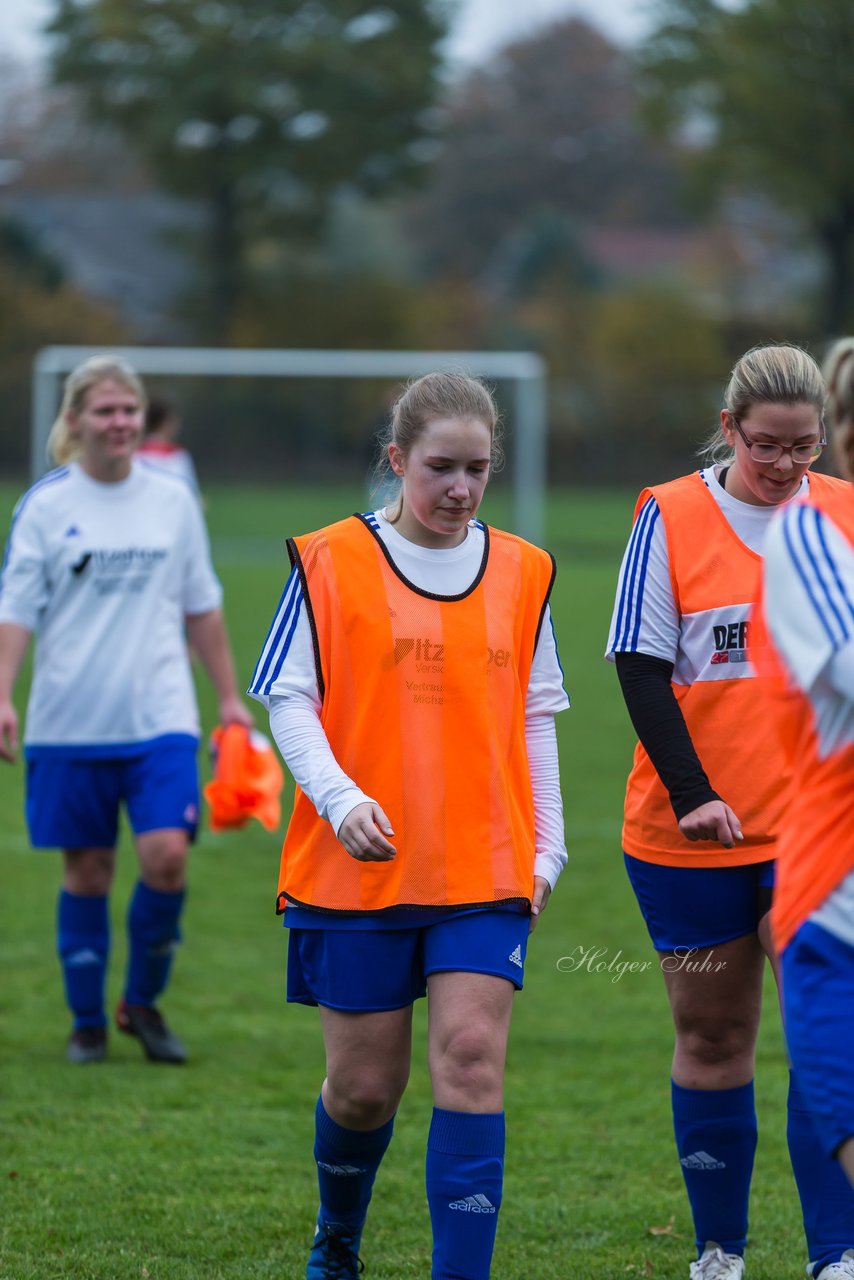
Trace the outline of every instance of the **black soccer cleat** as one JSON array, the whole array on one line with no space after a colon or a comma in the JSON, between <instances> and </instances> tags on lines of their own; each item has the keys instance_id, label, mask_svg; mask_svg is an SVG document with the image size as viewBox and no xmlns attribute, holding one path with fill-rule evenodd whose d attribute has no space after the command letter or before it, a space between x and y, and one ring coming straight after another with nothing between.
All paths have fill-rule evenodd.
<instances>
[{"instance_id":1,"label":"black soccer cleat","mask_svg":"<svg viewBox=\"0 0 854 1280\"><path fill-rule=\"evenodd\" d=\"M149 1061L176 1064L183 1064L187 1059L187 1052L182 1042L168 1026L159 1011L153 1006L128 1004L122 999L116 1011L116 1022L119 1029L126 1034L138 1037Z\"/></svg>"},{"instance_id":2,"label":"black soccer cleat","mask_svg":"<svg viewBox=\"0 0 854 1280\"><path fill-rule=\"evenodd\" d=\"M349 1229L339 1224L327 1224L318 1218L315 1235L306 1270L306 1280L354 1280L364 1272L364 1264L357 1254L362 1232L361 1228Z\"/></svg>"},{"instance_id":3,"label":"black soccer cleat","mask_svg":"<svg viewBox=\"0 0 854 1280\"><path fill-rule=\"evenodd\" d=\"M107 1030L105 1026L88 1026L73 1030L69 1038L66 1050L66 1060L71 1063L82 1065L102 1061L106 1057L107 1047Z\"/></svg>"}]
</instances>

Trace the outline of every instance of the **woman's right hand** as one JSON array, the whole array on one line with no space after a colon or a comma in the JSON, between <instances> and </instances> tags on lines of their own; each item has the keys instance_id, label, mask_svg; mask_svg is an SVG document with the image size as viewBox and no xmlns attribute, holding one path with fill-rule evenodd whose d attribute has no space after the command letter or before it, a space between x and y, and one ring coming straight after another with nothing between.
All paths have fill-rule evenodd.
<instances>
[{"instance_id":1,"label":"woman's right hand","mask_svg":"<svg viewBox=\"0 0 854 1280\"><path fill-rule=\"evenodd\" d=\"M708 840L717 841L727 848L732 848L736 841L744 840L740 822L732 809L723 801L719 799L705 803L684 816L678 823L680 832L690 841Z\"/></svg>"},{"instance_id":2,"label":"woman's right hand","mask_svg":"<svg viewBox=\"0 0 854 1280\"><path fill-rule=\"evenodd\" d=\"M391 861L396 855L396 849L384 836L395 835L388 818L378 804L371 801L356 805L345 817L338 830L337 837L351 857L359 861Z\"/></svg>"},{"instance_id":3,"label":"woman's right hand","mask_svg":"<svg viewBox=\"0 0 854 1280\"><path fill-rule=\"evenodd\" d=\"M0 702L0 758L14 764L16 756L18 741L18 718L14 707L10 701Z\"/></svg>"}]
</instances>

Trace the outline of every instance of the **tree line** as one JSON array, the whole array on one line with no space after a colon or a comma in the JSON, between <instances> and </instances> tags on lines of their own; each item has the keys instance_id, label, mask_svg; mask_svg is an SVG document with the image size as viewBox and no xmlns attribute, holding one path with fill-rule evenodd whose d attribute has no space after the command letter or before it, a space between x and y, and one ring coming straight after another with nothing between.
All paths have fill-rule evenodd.
<instances>
[{"instance_id":1,"label":"tree line","mask_svg":"<svg viewBox=\"0 0 854 1280\"><path fill-rule=\"evenodd\" d=\"M452 9L442 0L206 0L57 0L47 31L51 80L103 150L107 167L88 164L94 190L119 166L134 166L142 181L194 205L200 219L175 234L194 271L177 318L189 341L262 346L532 347L545 353L554 375L552 416L558 437L582 471L616 473L633 442L667 454L704 430L730 355L751 341L783 336L815 345L850 326L854 227L854 82L849 73L854 17L849 0L748 0L737 11L711 0L660 0L653 32L639 49L626 52L581 18L562 21L499 52L489 63L449 82L441 51ZM13 365L30 342L133 339L126 320L83 298L75 309L72 286L51 275L15 227L0 240L0 293L26 291L30 331L0 332L0 381L20 403L27 395ZM731 214L734 207L748 211L751 229L777 246L756 286ZM785 281L775 267L793 248L820 263L806 284ZM256 419L306 410L284 391ZM342 416L371 412L364 394L353 391Z\"/></svg>"}]
</instances>

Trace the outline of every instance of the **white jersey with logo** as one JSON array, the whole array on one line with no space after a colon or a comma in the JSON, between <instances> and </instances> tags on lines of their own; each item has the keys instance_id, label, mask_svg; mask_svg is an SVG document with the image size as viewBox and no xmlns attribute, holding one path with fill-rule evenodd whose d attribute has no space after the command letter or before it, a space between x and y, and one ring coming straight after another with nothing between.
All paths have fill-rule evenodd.
<instances>
[{"instance_id":1,"label":"white jersey with logo","mask_svg":"<svg viewBox=\"0 0 854 1280\"><path fill-rule=\"evenodd\" d=\"M606 653L608 660L613 661L615 653L638 652L672 662L677 669L674 677L681 682L690 682L687 671L680 673L679 664L684 652L693 649L692 638L684 633L693 620L681 618L674 598L666 536L655 498L651 496L635 522L621 566ZM700 474L735 534L751 550L761 556L769 528L779 508L745 503L735 498L722 487L715 468L705 468ZM738 637L724 636L721 653L745 653L744 644L737 644ZM797 494L804 497L808 492L808 479L806 475ZM734 611L732 625L739 625Z\"/></svg>"},{"instance_id":2,"label":"white jersey with logo","mask_svg":"<svg viewBox=\"0 0 854 1280\"><path fill-rule=\"evenodd\" d=\"M765 549L765 611L770 634L792 680L809 698L823 756L854 743L854 550L827 515L806 504L790 506L772 523ZM854 872L851 873L809 918L854 947Z\"/></svg>"},{"instance_id":3,"label":"white jersey with logo","mask_svg":"<svg viewBox=\"0 0 854 1280\"><path fill-rule=\"evenodd\" d=\"M35 657L25 736L26 747L33 753L42 747L91 754L103 746L112 755L165 734L199 734L198 714L184 632L185 617L219 608L222 592L212 567L206 531L197 502L187 485L136 459L127 479L113 484L94 481L76 462L50 473L22 496L13 518L0 585L0 623L15 623L36 633Z\"/></svg>"},{"instance_id":4,"label":"white jersey with logo","mask_svg":"<svg viewBox=\"0 0 854 1280\"><path fill-rule=\"evenodd\" d=\"M290 574L255 670L248 693L270 710L272 732L298 784L337 832L348 811L369 799L337 765L319 721L321 703L311 630L306 614L299 576L295 570ZM554 715L569 706L550 613L547 606L532 663L526 702L526 732L536 816L537 855L535 871L554 885L567 858L564 840ZM365 517L384 543L400 573L420 590L442 595L462 594L470 587L481 567L484 548L484 526L477 520L470 521L464 541L454 548L424 548L405 539L386 518L382 510Z\"/></svg>"}]
</instances>

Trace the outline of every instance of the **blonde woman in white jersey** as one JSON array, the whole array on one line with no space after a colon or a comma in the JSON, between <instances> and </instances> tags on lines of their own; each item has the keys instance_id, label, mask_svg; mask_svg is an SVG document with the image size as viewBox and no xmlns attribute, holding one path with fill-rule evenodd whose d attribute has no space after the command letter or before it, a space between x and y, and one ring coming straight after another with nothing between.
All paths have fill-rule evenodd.
<instances>
[{"instance_id":1,"label":"blonde woman in white jersey","mask_svg":"<svg viewBox=\"0 0 854 1280\"><path fill-rule=\"evenodd\" d=\"M133 457L143 431L145 392L135 372L120 359L107 355L88 360L70 375L49 445L59 466L21 497L13 518L0 585L0 758L14 762L18 744L18 718L13 702L14 684L32 636L37 638L24 744L27 772L27 819L33 846L63 850L63 879L57 914L57 944L73 1025L66 1053L69 1061L83 1065L104 1059L107 1047L105 988L109 951L108 897L114 874L119 811L124 806L134 835L141 873L128 908L129 959L124 994L116 1014L119 1029L138 1038L150 1061L181 1063L187 1052L154 1003L167 985L183 907L187 852L199 818L196 754L200 730L187 647L189 641L216 687L221 721L252 722L239 697L221 607L222 592L211 565L207 537L197 501L187 486Z\"/></svg>"}]
</instances>

